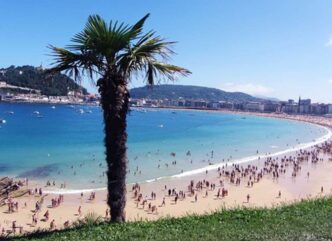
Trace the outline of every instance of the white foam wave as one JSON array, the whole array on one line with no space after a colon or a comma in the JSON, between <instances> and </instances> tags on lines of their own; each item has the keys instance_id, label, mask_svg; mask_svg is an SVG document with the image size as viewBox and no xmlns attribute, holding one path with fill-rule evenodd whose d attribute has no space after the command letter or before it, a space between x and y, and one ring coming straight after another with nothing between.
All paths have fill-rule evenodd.
<instances>
[{"instance_id":1,"label":"white foam wave","mask_svg":"<svg viewBox=\"0 0 332 241\"><path fill-rule=\"evenodd\" d=\"M48 194L76 194L85 193L89 193L97 191L102 191L108 189L105 187L101 187L103 188L99 188L83 189L56 189L42 191L45 193Z\"/></svg>"},{"instance_id":2,"label":"white foam wave","mask_svg":"<svg viewBox=\"0 0 332 241\"><path fill-rule=\"evenodd\" d=\"M327 134L311 142L303 143L297 145L297 146L284 150L273 153L266 155L256 155L238 159L231 162L222 163L218 163L216 164L185 172L171 176L171 177L175 178L179 178L192 175L203 173L207 171L218 169L219 167L221 168L227 164L229 166L233 164L239 164L253 161L258 160L259 156L261 158L273 157L282 155L293 152L298 151L302 149L306 149L319 144L323 143L328 140L332 137L332 133L330 129L329 128L317 125L318 126L325 129L327 132Z\"/></svg>"}]
</instances>

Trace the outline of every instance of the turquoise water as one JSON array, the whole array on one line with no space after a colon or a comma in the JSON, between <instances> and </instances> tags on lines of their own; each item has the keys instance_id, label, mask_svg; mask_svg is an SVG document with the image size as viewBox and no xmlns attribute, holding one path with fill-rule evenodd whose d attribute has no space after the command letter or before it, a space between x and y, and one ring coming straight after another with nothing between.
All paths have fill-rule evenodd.
<instances>
[{"instance_id":1,"label":"turquoise water","mask_svg":"<svg viewBox=\"0 0 332 241\"><path fill-rule=\"evenodd\" d=\"M255 155L257 150L261 153L275 152L286 149L299 143L310 142L326 133L326 130L313 125L292 121L241 115L211 112L183 111L178 111L159 109L152 109L145 112L134 110L130 112L128 119L128 154L129 164L128 182L142 181L163 176L168 176L206 166L210 164ZM6 120L5 124L0 125L0 176L8 175L22 177L26 176L31 179L54 180L58 182L66 182L68 188L82 188L101 187L105 186L106 178L102 175L105 170L104 158L102 117L100 107L56 105L53 109L51 105L35 104L12 104L0 103L0 117ZM81 114L79 109L83 109L85 113ZM186 155L189 150L192 155ZM171 165L175 160L177 165ZM35 111L39 112L40 119ZM176 153L175 157L170 154Z\"/></svg>"}]
</instances>

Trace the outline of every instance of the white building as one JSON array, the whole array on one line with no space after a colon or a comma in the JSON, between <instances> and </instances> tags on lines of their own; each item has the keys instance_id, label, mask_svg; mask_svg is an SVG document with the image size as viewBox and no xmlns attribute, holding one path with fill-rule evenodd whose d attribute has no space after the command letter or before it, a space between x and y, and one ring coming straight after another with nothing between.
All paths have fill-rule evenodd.
<instances>
[{"instance_id":1,"label":"white building","mask_svg":"<svg viewBox=\"0 0 332 241\"><path fill-rule=\"evenodd\" d=\"M244 107L246 109L244 110L251 111L264 111L264 104L263 104L259 102L248 102L250 103L246 103Z\"/></svg>"},{"instance_id":2,"label":"white building","mask_svg":"<svg viewBox=\"0 0 332 241\"><path fill-rule=\"evenodd\" d=\"M328 104L327 111L328 114L332 114L332 104Z\"/></svg>"}]
</instances>

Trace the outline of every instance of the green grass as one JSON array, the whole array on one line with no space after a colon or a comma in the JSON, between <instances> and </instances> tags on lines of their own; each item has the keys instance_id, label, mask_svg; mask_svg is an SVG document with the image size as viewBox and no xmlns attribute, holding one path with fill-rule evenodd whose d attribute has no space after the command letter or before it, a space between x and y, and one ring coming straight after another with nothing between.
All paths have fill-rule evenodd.
<instances>
[{"instance_id":1,"label":"green grass","mask_svg":"<svg viewBox=\"0 0 332 241\"><path fill-rule=\"evenodd\" d=\"M332 240L332 198L325 198L312 201L304 201L300 203L269 209L262 208L258 209L240 209L219 211L215 213L201 216L190 216L182 218L168 218L157 221L131 222L124 224L110 224L104 223L96 225L86 225L68 230L52 232L36 233L26 237L17 238L14 240L54 240L58 241L65 240L77 240L82 241L86 240L90 241L95 240L191 240L199 241L204 240L260 240L264 241L271 240Z\"/></svg>"}]
</instances>

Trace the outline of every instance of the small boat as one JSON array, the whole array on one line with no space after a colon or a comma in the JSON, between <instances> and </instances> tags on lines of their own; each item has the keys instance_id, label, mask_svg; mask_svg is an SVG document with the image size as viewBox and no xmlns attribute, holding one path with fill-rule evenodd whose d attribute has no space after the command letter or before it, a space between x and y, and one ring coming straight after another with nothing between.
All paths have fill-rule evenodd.
<instances>
[{"instance_id":1,"label":"small boat","mask_svg":"<svg viewBox=\"0 0 332 241\"><path fill-rule=\"evenodd\" d=\"M54 109L57 107L53 106L50 108Z\"/></svg>"},{"instance_id":2,"label":"small boat","mask_svg":"<svg viewBox=\"0 0 332 241\"><path fill-rule=\"evenodd\" d=\"M14 111L9 111L6 113L13 115L14 113Z\"/></svg>"},{"instance_id":3,"label":"small boat","mask_svg":"<svg viewBox=\"0 0 332 241\"><path fill-rule=\"evenodd\" d=\"M83 109L79 109L80 114L84 114L84 110Z\"/></svg>"},{"instance_id":4,"label":"small boat","mask_svg":"<svg viewBox=\"0 0 332 241\"><path fill-rule=\"evenodd\" d=\"M0 119L0 124L5 124L6 122L6 120L2 119Z\"/></svg>"},{"instance_id":5,"label":"small boat","mask_svg":"<svg viewBox=\"0 0 332 241\"><path fill-rule=\"evenodd\" d=\"M92 111L91 110L87 110L86 113L92 113Z\"/></svg>"},{"instance_id":6,"label":"small boat","mask_svg":"<svg viewBox=\"0 0 332 241\"><path fill-rule=\"evenodd\" d=\"M41 113L38 111L34 111L33 114L39 115Z\"/></svg>"}]
</instances>

